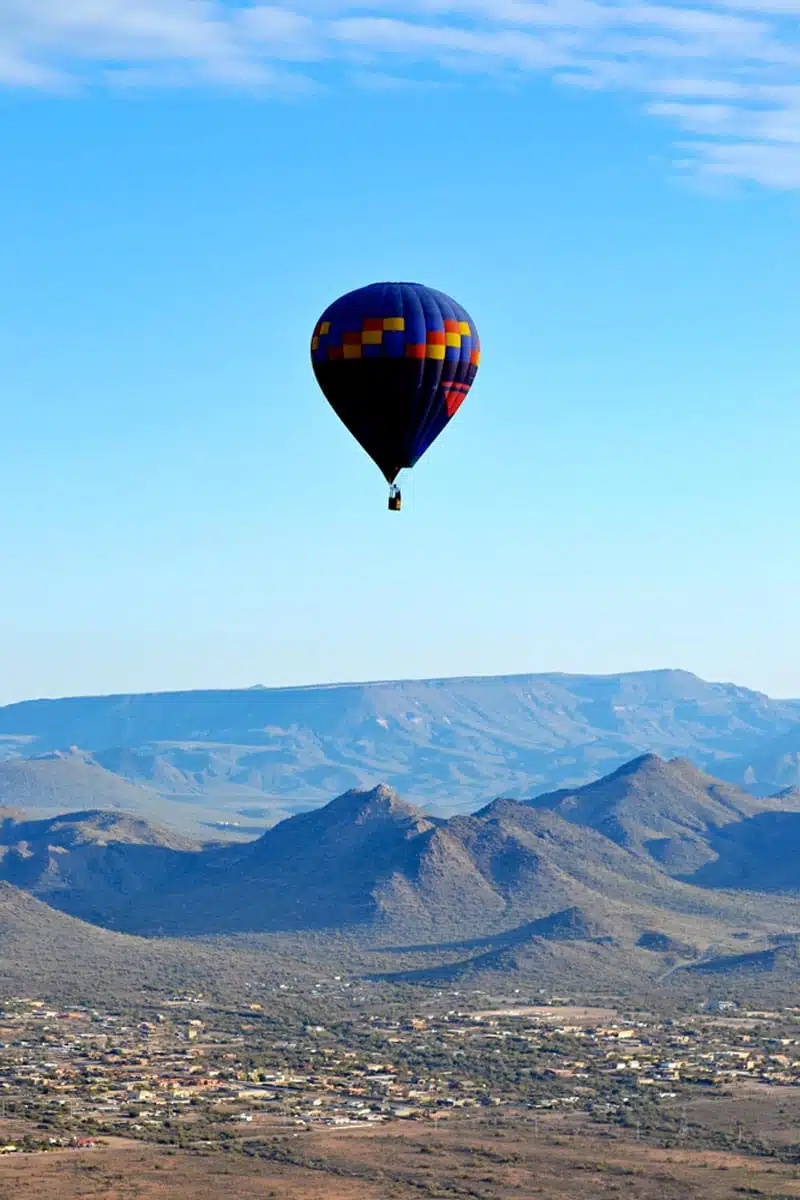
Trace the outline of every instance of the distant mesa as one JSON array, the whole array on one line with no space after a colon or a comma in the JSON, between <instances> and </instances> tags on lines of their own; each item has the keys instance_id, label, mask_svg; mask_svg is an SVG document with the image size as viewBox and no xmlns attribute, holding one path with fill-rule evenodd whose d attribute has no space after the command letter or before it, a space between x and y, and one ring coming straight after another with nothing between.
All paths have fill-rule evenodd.
<instances>
[{"instance_id":1,"label":"distant mesa","mask_svg":"<svg viewBox=\"0 0 800 1200\"><path fill-rule=\"evenodd\" d=\"M225 819L219 809L264 802L278 810L297 812L325 802L333 795L385 781L412 801L443 814L471 811L499 794L519 800L556 789L571 791L621 767L647 750L666 760L688 760L731 785L762 795L800 784L800 703L768 697L732 684L708 683L685 671L664 670L604 676L558 674L399 681L283 688L254 687L241 689L29 701L0 708L0 756L7 758L59 754L94 765L188 805L211 806L213 819Z\"/></svg>"}]
</instances>

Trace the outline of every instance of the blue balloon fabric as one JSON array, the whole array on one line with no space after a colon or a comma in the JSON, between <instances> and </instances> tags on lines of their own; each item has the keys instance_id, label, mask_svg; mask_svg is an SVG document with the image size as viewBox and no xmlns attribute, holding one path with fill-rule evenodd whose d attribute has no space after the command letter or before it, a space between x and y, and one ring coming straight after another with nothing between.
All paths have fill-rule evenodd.
<instances>
[{"instance_id":1,"label":"blue balloon fabric","mask_svg":"<svg viewBox=\"0 0 800 1200\"><path fill-rule=\"evenodd\" d=\"M312 366L319 385L336 413L383 473L390 485L402 468L414 466L459 409L473 382L480 362L480 344L477 330L469 314L448 295L417 283L386 282L369 285L342 296L327 308L316 325L311 344Z\"/></svg>"}]
</instances>

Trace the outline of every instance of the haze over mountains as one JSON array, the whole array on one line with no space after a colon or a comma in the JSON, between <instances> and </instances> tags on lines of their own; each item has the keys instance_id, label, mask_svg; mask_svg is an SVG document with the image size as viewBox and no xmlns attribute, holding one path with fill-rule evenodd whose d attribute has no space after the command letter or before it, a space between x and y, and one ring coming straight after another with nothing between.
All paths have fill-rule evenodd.
<instances>
[{"instance_id":1,"label":"haze over mountains","mask_svg":"<svg viewBox=\"0 0 800 1200\"><path fill-rule=\"evenodd\" d=\"M222 820L264 828L288 814L315 808L340 792L384 782L436 813L468 812L499 794L523 799L546 790L583 784L645 752L684 758L759 795L800 784L800 700L779 700L730 684L708 683L687 672L667 670L598 677L560 674L118 696L29 701L0 708L0 796L0 803L57 812L73 807L120 808L153 816L161 812L197 835ZM33 760L26 775L18 760ZM71 768L38 765L71 762Z\"/></svg>"}]
</instances>

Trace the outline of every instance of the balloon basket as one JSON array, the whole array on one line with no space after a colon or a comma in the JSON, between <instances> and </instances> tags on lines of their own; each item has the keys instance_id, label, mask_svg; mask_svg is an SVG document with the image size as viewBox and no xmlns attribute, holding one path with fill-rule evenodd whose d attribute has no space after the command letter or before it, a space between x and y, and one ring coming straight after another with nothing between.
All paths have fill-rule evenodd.
<instances>
[{"instance_id":1,"label":"balloon basket","mask_svg":"<svg viewBox=\"0 0 800 1200\"><path fill-rule=\"evenodd\" d=\"M399 488L393 485L390 490L388 505L389 511L397 512L401 511L402 503L402 496Z\"/></svg>"}]
</instances>

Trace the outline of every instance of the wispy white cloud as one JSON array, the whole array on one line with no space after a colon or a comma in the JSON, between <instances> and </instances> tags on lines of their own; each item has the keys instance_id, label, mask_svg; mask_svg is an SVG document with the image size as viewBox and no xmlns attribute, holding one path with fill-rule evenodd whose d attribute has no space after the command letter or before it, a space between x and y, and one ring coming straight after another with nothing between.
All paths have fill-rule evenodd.
<instances>
[{"instance_id":1,"label":"wispy white cloud","mask_svg":"<svg viewBox=\"0 0 800 1200\"><path fill-rule=\"evenodd\" d=\"M548 38L518 31L495 30L487 31L415 23L384 17L375 17L345 19L332 22L329 27L330 36L336 41L418 59L451 62L453 53L469 55L472 60L491 62L502 61L522 68L537 69L556 66L567 60L564 49L560 49Z\"/></svg>"},{"instance_id":2,"label":"wispy white cloud","mask_svg":"<svg viewBox=\"0 0 800 1200\"><path fill-rule=\"evenodd\" d=\"M163 87L170 79L181 84L213 80L246 87L260 83L267 86L282 75L269 67L275 61L312 61L325 53L321 37L311 16L279 7L255 4L231 5L218 0L0 0L0 84L18 86L16 62L45 73L39 86L47 86L47 74L55 71L60 78L69 73L77 81L91 81L97 69L105 79L127 77L143 85L151 78ZM38 86L31 73L28 86Z\"/></svg>"},{"instance_id":3,"label":"wispy white cloud","mask_svg":"<svg viewBox=\"0 0 800 1200\"><path fill-rule=\"evenodd\" d=\"M635 0L404 0L291 0L292 7L246 0L0 0L0 88L68 90L96 84L133 88L208 85L284 92L310 86L325 61L360 65L346 77L363 87L430 86L480 73L518 78L526 73L545 73L564 86L622 91L640 97L643 111L694 139L678 148L678 165L710 177L753 180L772 188L800 188L800 0L677 0L661 3Z\"/></svg>"},{"instance_id":4,"label":"wispy white cloud","mask_svg":"<svg viewBox=\"0 0 800 1200\"><path fill-rule=\"evenodd\" d=\"M686 143L684 148L692 156L677 164L694 170L698 159L702 162L705 173L712 177L749 180L767 187L784 190L800 189L800 147L766 142L747 142L739 140L734 142L716 142Z\"/></svg>"}]
</instances>

